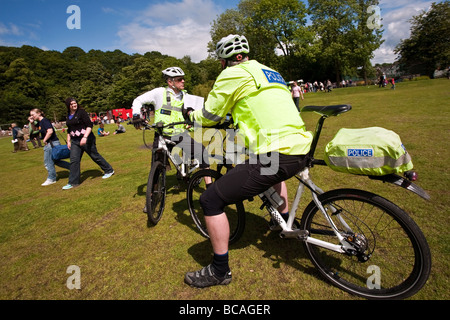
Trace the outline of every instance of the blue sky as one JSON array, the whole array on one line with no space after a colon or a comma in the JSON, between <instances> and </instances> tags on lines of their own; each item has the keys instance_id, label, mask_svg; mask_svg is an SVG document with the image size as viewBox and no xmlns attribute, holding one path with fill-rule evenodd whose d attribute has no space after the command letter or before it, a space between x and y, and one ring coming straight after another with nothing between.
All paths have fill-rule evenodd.
<instances>
[{"instance_id":1,"label":"blue sky","mask_svg":"<svg viewBox=\"0 0 450 320\"><path fill-rule=\"evenodd\" d=\"M131 0L127 1L121 0L0 0L0 46L12 46L19 47L25 44L38 47L42 49L62 51L69 46L77 46L86 51L93 49L108 51L118 49L130 54L156 51L180 58L188 54L196 63L207 57L206 46L210 38L211 22L227 9L236 8L240 0ZM422 0L381 0L380 5L385 43L375 53L374 63L393 62L395 58L393 49L400 39L409 37L409 19L423 10L427 10L433 1ZM72 5L80 7L81 29L69 29L66 22L74 13L67 13L67 8Z\"/></svg>"}]
</instances>

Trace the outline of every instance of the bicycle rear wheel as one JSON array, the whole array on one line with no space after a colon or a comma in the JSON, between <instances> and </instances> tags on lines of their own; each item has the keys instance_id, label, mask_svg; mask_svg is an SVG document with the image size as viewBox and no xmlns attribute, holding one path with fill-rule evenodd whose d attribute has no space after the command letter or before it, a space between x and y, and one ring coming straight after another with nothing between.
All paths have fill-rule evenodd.
<instances>
[{"instance_id":1,"label":"bicycle rear wheel","mask_svg":"<svg viewBox=\"0 0 450 320\"><path fill-rule=\"evenodd\" d=\"M159 161L155 161L153 164L149 174L147 185L146 196L146 208L148 219L152 224L156 225L161 218L164 210L165 205L166 191L166 169L163 163Z\"/></svg>"},{"instance_id":2,"label":"bicycle rear wheel","mask_svg":"<svg viewBox=\"0 0 450 320\"><path fill-rule=\"evenodd\" d=\"M209 238L205 220L199 199L201 195L206 189L205 177L211 177L213 183L214 182L223 176L218 172L214 170L206 169L208 170L201 170L195 173L191 178L188 186L187 193L188 206L191 216L199 231L204 237ZM230 233L229 244L235 243L243 234L245 226L245 211L243 203L239 201L239 203L227 206L224 210L228 219L230 227Z\"/></svg>"},{"instance_id":3,"label":"bicycle rear wheel","mask_svg":"<svg viewBox=\"0 0 450 320\"><path fill-rule=\"evenodd\" d=\"M369 299L403 299L411 296L418 292L426 282L429 276L431 268L431 254L426 240L420 229L407 213L391 202L375 194L359 190L346 189L328 191L318 197L320 201L343 236L358 247L356 251L342 254L305 242L304 245L307 255L325 278L338 287L353 294ZM308 230L311 237L339 245L338 240L324 216L315 203L311 202L306 209L302 217L301 228ZM332 213L331 206L338 211Z\"/></svg>"}]
</instances>

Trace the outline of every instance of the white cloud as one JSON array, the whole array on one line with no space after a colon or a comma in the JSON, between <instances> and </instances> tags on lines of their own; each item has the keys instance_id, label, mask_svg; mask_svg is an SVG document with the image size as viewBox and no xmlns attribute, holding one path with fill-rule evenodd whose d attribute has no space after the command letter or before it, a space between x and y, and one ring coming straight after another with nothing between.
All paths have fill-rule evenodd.
<instances>
[{"instance_id":1,"label":"white cloud","mask_svg":"<svg viewBox=\"0 0 450 320\"><path fill-rule=\"evenodd\" d=\"M381 0L380 3L382 23L384 31L383 36L384 42L379 49L374 52L375 56L371 63L391 63L395 61L397 57L394 52L395 47L399 44L401 40L409 38L410 34L410 24L409 20L414 16L416 16L424 10L428 10L431 5L432 1L414 0L399 0L395 1L387 0Z\"/></svg>"},{"instance_id":2,"label":"white cloud","mask_svg":"<svg viewBox=\"0 0 450 320\"><path fill-rule=\"evenodd\" d=\"M19 28L19 27L12 23L9 24L9 27L4 24L0 22L0 35L10 35L19 36L23 34L23 33Z\"/></svg>"},{"instance_id":3,"label":"white cloud","mask_svg":"<svg viewBox=\"0 0 450 320\"><path fill-rule=\"evenodd\" d=\"M151 51L156 51L179 58L189 55L194 62L199 62L207 57L207 44L210 40L210 34L211 22L216 18L220 11L214 4L212 0L179 0L181 1L163 3L152 5L136 15L132 22L119 28L118 35L122 45L129 49L139 53L143 53Z\"/></svg>"}]
</instances>

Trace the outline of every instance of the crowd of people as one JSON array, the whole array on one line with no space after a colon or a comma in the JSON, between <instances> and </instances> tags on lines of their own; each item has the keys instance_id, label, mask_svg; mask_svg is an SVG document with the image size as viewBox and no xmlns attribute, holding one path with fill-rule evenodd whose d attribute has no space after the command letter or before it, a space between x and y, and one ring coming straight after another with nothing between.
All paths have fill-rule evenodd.
<instances>
[{"instance_id":1,"label":"crowd of people","mask_svg":"<svg viewBox=\"0 0 450 320\"><path fill-rule=\"evenodd\" d=\"M292 81L291 92L295 87L299 87L303 90L300 92L304 93L313 92L313 93L318 92L331 92L333 88L339 87L342 88L346 87L350 87L353 85L353 81L351 79L347 80L343 80L337 84L333 84L328 78L327 80L323 82L319 81L310 82L306 82L302 85L298 86L298 81Z\"/></svg>"},{"instance_id":2,"label":"crowd of people","mask_svg":"<svg viewBox=\"0 0 450 320\"><path fill-rule=\"evenodd\" d=\"M39 148L43 147L44 155L43 160L44 166L47 172L47 178L41 185L45 187L56 183L57 179L57 173L55 169L55 165L65 169L69 170L69 176L68 183L61 189L68 190L80 185L81 167L80 165L83 154L87 153L94 162L101 168L104 173L102 179L108 179L115 173L112 167L100 154L97 149L95 134L92 132L93 124L87 112L80 106L74 98L68 98L65 102L67 110L67 117L66 121L67 129L67 137L61 136L66 143L67 148L70 152L69 160L60 159L56 159L52 151L62 144L61 143L54 125L45 115L43 111L37 108L32 109L28 118L29 124L22 128L18 127L16 123L12 123L10 128L14 146L14 153L20 150L29 151L27 143L31 142L34 148ZM125 133L127 129L117 120L117 128L113 134ZM101 123L98 130L98 136L107 136L110 132L104 132L104 127Z\"/></svg>"}]
</instances>

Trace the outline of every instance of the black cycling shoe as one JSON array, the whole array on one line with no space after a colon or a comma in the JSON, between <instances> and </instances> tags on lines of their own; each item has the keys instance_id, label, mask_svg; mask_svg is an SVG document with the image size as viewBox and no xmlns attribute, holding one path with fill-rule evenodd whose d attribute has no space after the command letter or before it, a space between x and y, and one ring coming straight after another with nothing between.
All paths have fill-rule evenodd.
<instances>
[{"instance_id":1,"label":"black cycling shoe","mask_svg":"<svg viewBox=\"0 0 450 320\"><path fill-rule=\"evenodd\" d=\"M198 271L186 273L185 277L185 281L188 285L199 288L203 288L211 286L220 285L227 285L232 281L231 271L228 271L224 277L219 277L215 275L213 269L211 265L209 265Z\"/></svg>"}]
</instances>

